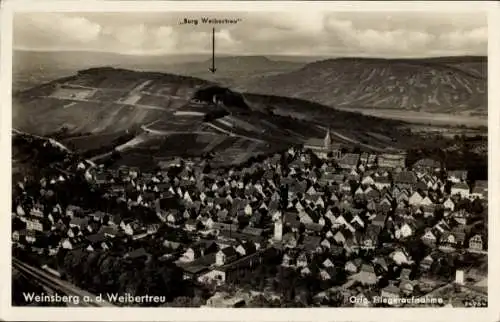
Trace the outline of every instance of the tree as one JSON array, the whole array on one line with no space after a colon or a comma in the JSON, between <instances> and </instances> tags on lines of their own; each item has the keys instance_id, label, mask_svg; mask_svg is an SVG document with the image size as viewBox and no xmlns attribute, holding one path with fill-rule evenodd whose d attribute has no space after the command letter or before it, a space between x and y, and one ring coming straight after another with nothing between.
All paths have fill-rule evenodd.
<instances>
[{"instance_id":1,"label":"tree","mask_svg":"<svg viewBox=\"0 0 500 322\"><path fill-rule=\"evenodd\" d=\"M278 289L280 290L285 301L292 301L295 296L295 284L297 280L297 273L292 269L284 267L281 267L278 273L277 278Z\"/></svg>"},{"instance_id":2,"label":"tree","mask_svg":"<svg viewBox=\"0 0 500 322\"><path fill-rule=\"evenodd\" d=\"M205 174L210 173L210 172L212 169L212 167L211 167L209 162L207 162L203 168L203 173Z\"/></svg>"},{"instance_id":3,"label":"tree","mask_svg":"<svg viewBox=\"0 0 500 322\"><path fill-rule=\"evenodd\" d=\"M251 301L248 306L250 307L259 308L271 307L272 306L270 302L264 295L260 295L253 297Z\"/></svg>"},{"instance_id":4,"label":"tree","mask_svg":"<svg viewBox=\"0 0 500 322\"><path fill-rule=\"evenodd\" d=\"M186 286L187 286L183 281L183 274L180 268L176 266L172 263L165 264L161 263L157 272L159 279L160 286L163 290L164 294L169 298L173 298L179 295L189 291Z\"/></svg>"},{"instance_id":5,"label":"tree","mask_svg":"<svg viewBox=\"0 0 500 322\"><path fill-rule=\"evenodd\" d=\"M422 238L414 237L412 238L411 238L405 243L407 248L408 252L412 258L414 260L417 262L421 261L426 255L427 257L427 248L426 246L421 239Z\"/></svg>"},{"instance_id":6,"label":"tree","mask_svg":"<svg viewBox=\"0 0 500 322\"><path fill-rule=\"evenodd\" d=\"M280 206L279 204L280 210L284 210L287 208L288 204L288 189L289 191L288 185L282 185L280 188Z\"/></svg>"},{"instance_id":7,"label":"tree","mask_svg":"<svg viewBox=\"0 0 500 322\"><path fill-rule=\"evenodd\" d=\"M46 291L41 287L34 283L22 275L13 273L12 279L11 296L12 305L16 306L35 305L40 306L40 304L31 302L27 302L25 296L22 295L31 293L38 294L42 294ZM59 306L55 303L50 305L53 306Z\"/></svg>"},{"instance_id":8,"label":"tree","mask_svg":"<svg viewBox=\"0 0 500 322\"><path fill-rule=\"evenodd\" d=\"M105 253L103 253L100 258L98 264L97 262L99 275L101 276L102 282L103 291L108 292L118 292L118 276L119 278L118 270L121 265L117 257L110 256Z\"/></svg>"},{"instance_id":9,"label":"tree","mask_svg":"<svg viewBox=\"0 0 500 322\"><path fill-rule=\"evenodd\" d=\"M185 296L179 296L181 297L177 297L167 306L172 307L199 307L204 304L202 303L204 302L202 298L198 296L193 297L193 298Z\"/></svg>"},{"instance_id":10,"label":"tree","mask_svg":"<svg viewBox=\"0 0 500 322\"><path fill-rule=\"evenodd\" d=\"M480 199L476 198L477 199L474 199L471 205L470 209L473 214L482 214L484 210L483 204L482 203Z\"/></svg>"},{"instance_id":11,"label":"tree","mask_svg":"<svg viewBox=\"0 0 500 322\"><path fill-rule=\"evenodd\" d=\"M333 291L335 292L330 293L328 298L327 305L331 307L341 307L345 305L345 299L342 293L338 291Z\"/></svg>"}]
</instances>

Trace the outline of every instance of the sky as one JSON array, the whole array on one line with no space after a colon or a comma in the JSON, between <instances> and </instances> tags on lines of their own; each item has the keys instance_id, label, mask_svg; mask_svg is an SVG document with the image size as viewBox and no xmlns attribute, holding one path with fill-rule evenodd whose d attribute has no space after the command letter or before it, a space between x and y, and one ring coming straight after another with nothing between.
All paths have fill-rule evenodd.
<instances>
[{"instance_id":1,"label":"sky","mask_svg":"<svg viewBox=\"0 0 500 322\"><path fill-rule=\"evenodd\" d=\"M290 12L273 12L181 13L107 13L103 12L67 13L16 13L14 19L14 48L37 50L72 50L101 51L127 54L148 55L185 54L207 53L211 51L211 25L179 25L184 18L197 19L204 16L220 18L241 18L241 23L216 26L216 51L222 53L236 55L274 55L400 57L417 57L471 55L487 55L487 14L478 12L465 13L461 12L328 12L322 11Z\"/></svg>"}]
</instances>

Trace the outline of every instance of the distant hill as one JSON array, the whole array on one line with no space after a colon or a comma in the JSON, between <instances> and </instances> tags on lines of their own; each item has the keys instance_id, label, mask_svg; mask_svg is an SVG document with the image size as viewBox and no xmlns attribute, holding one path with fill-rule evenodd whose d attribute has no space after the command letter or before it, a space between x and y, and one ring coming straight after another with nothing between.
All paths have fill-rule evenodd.
<instances>
[{"instance_id":1,"label":"distant hill","mask_svg":"<svg viewBox=\"0 0 500 322\"><path fill-rule=\"evenodd\" d=\"M206 60L209 56L202 54L164 55L130 55L117 53L88 51L42 51L20 50L14 50L13 59L13 70L30 70L38 67L49 68L53 68L57 67L70 70L74 73L79 70L95 67L108 66L133 69L134 67L151 68L155 68L159 71L162 66L198 61L200 62Z\"/></svg>"},{"instance_id":2,"label":"distant hill","mask_svg":"<svg viewBox=\"0 0 500 322\"><path fill-rule=\"evenodd\" d=\"M140 72L110 67L84 69L74 75L62 78L19 92L13 96L13 127L25 132L41 135L49 135L63 130L69 135L85 133L105 133L134 130L145 124L164 118L169 118L171 114L186 108L206 113L210 110L210 106L192 107L191 99L212 103L212 99L206 93L216 94L231 110L237 108L238 112L271 114L314 122L338 122L339 117L357 117L379 123L373 125L383 126L401 124L400 122L365 116L355 113L336 111L322 105L291 98L235 92L209 81L193 77L153 72Z\"/></svg>"},{"instance_id":3,"label":"distant hill","mask_svg":"<svg viewBox=\"0 0 500 322\"><path fill-rule=\"evenodd\" d=\"M250 78L270 76L292 71L300 68L304 66L304 62L281 60L276 60L277 58L270 59L264 56L236 56L220 57L215 57L216 73L211 73L208 69L212 63L211 59L201 62L195 62L173 65L166 68L167 71L172 73L197 77L206 79L213 80L231 85L246 81Z\"/></svg>"},{"instance_id":4,"label":"distant hill","mask_svg":"<svg viewBox=\"0 0 500 322\"><path fill-rule=\"evenodd\" d=\"M78 70L105 66L142 71L166 72L175 74L188 75L213 80L230 85L234 84L236 78L239 82L250 77L273 75L277 73L292 71L301 67L307 62L314 61L315 57L272 56L268 57L260 56L229 56L222 54L217 54L216 60L217 74L210 73L208 69L211 65L211 54L156 55L127 55L114 53L81 51L41 51L15 50L13 56L13 87L15 91L27 89L40 84L75 74Z\"/></svg>"},{"instance_id":5,"label":"distant hill","mask_svg":"<svg viewBox=\"0 0 500 322\"><path fill-rule=\"evenodd\" d=\"M299 98L330 106L342 108L398 109L420 111L450 113L468 111L487 113L487 57L444 57L443 58L405 59L338 58L313 62L295 71L252 79L237 86L238 90L255 93Z\"/></svg>"},{"instance_id":6,"label":"distant hill","mask_svg":"<svg viewBox=\"0 0 500 322\"><path fill-rule=\"evenodd\" d=\"M63 77L72 75L80 70L104 66L140 70L166 71L164 67L174 64L180 64L195 61L202 61L207 59L207 55L187 55L149 56L127 55L114 53L83 51L41 51L15 50L13 56L13 74L14 90L21 90L30 88L37 85Z\"/></svg>"},{"instance_id":7,"label":"distant hill","mask_svg":"<svg viewBox=\"0 0 500 322\"><path fill-rule=\"evenodd\" d=\"M186 104L198 89L212 83L199 79L175 75L149 72L138 72L108 67L106 68L93 68L80 71L75 75L62 78L29 89L18 93L13 97L13 127L25 132L41 135L45 135L64 130L69 134L115 132L136 130L142 125L164 117L168 110L174 110Z\"/></svg>"},{"instance_id":8,"label":"distant hill","mask_svg":"<svg viewBox=\"0 0 500 322\"><path fill-rule=\"evenodd\" d=\"M181 155L197 155L216 151L223 161L240 162L253 155L295 144L301 144L311 139L323 139L328 125L338 142L377 151L403 148L418 138L409 134L404 122L362 115L357 113L337 110L320 104L293 98L239 92L209 81L193 77L153 72L140 72L109 67L84 69L73 75L55 80L17 93L13 98L13 127L19 131L54 138L69 148L83 153L86 158L106 156L115 148L122 152L127 151L128 162L150 158L162 158Z\"/></svg>"}]
</instances>

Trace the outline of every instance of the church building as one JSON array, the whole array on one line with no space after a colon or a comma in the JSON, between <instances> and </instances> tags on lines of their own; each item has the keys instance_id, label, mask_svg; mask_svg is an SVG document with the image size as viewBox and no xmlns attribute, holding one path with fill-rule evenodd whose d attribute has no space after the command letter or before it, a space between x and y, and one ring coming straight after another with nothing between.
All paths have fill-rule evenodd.
<instances>
[{"instance_id":1,"label":"church building","mask_svg":"<svg viewBox=\"0 0 500 322\"><path fill-rule=\"evenodd\" d=\"M304 148L312 150L319 158L328 159L328 158L339 159L341 158L341 144L336 143L332 140L330 128L329 127L324 138L325 139L314 138L309 140L304 144Z\"/></svg>"}]
</instances>

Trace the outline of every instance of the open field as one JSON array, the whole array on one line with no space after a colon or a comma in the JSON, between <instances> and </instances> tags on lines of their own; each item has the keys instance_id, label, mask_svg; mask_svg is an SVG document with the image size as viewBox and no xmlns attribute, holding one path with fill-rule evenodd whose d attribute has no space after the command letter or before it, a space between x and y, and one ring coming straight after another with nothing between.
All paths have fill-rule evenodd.
<instances>
[{"instance_id":1,"label":"open field","mask_svg":"<svg viewBox=\"0 0 500 322\"><path fill-rule=\"evenodd\" d=\"M90 150L96 150L108 147L118 140L126 135L126 132L113 132L111 133L103 133L96 135L91 134L75 137L71 137L66 139L62 139L61 142L70 149L74 151L79 153L83 153Z\"/></svg>"},{"instance_id":2,"label":"open field","mask_svg":"<svg viewBox=\"0 0 500 322\"><path fill-rule=\"evenodd\" d=\"M123 165L132 166L139 166L143 168L152 168L159 165L162 160L167 160L176 157L199 157L206 153L210 152L213 157L211 164L213 166L224 166L246 162L250 158L259 155L286 148L285 144L269 144L265 142L258 142L239 137L211 134L174 134L163 136L153 136L139 145L131 147L121 152L119 158L113 162L115 166Z\"/></svg>"}]
</instances>

